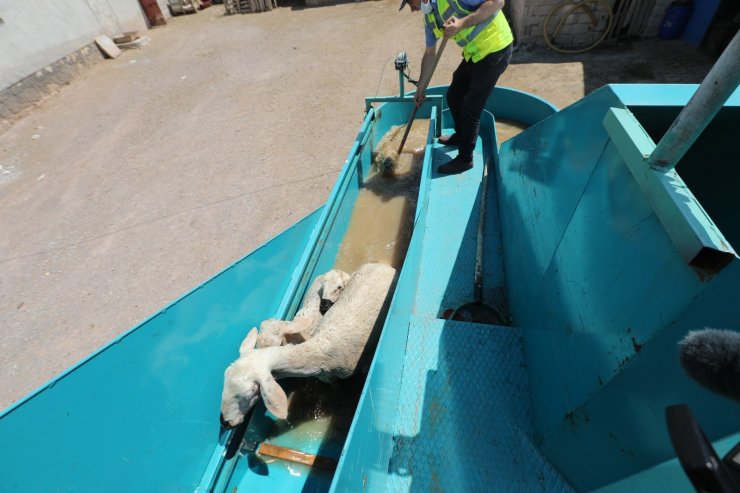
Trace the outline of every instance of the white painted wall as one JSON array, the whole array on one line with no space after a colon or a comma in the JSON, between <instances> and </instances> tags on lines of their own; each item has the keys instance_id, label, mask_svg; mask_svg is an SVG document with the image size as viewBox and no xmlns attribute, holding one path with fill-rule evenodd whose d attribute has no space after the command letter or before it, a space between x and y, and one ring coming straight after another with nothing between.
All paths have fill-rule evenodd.
<instances>
[{"instance_id":1,"label":"white painted wall","mask_svg":"<svg viewBox=\"0 0 740 493\"><path fill-rule=\"evenodd\" d=\"M95 36L106 34L111 37L127 31L146 31L147 25L138 0L0 0L0 17L3 21L0 25L0 90L5 88L92 42Z\"/></svg>"}]
</instances>

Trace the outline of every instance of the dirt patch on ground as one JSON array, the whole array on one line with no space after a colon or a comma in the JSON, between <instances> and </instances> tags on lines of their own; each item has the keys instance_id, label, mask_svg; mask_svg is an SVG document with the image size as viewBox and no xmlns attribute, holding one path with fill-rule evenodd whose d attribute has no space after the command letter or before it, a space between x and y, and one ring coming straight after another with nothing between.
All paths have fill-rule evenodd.
<instances>
[{"instance_id":1,"label":"dirt patch on ground","mask_svg":"<svg viewBox=\"0 0 740 493\"><path fill-rule=\"evenodd\" d=\"M0 136L0 307L3 335L0 339L0 408L4 407L238 259L324 203L363 119L364 96L396 94L398 80L392 61L398 51L407 50L416 76L424 39L421 16L398 11L398 0L384 0L310 8L284 7L263 14L224 16L220 5L193 15L171 19L168 25L148 32L152 42L143 49L124 52L119 58L99 63ZM600 62L598 56L587 61L540 58L535 54L518 54L500 84L536 93L562 108L594 88L594 66L605 67L597 81L614 82L614 57L635 59L636 80L645 75L642 58L626 48ZM460 56L448 48L431 84L447 84Z\"/></svg>"}]
</instances>

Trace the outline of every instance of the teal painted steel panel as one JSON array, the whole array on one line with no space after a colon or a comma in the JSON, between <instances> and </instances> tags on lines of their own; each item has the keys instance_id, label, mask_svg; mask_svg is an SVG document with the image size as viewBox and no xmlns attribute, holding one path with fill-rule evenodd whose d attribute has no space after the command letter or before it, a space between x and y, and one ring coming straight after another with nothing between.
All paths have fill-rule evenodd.
<instances>
[{"instance_id":1,"label":"teal painted steel panel","mask_svg":"<svg viewBox=\"0 0 740 493\"><path fill-rule=\"evenodd\" d=\"M660 491L668 491L678 493L693 493L697 491L688 482L684 471L677 459L672 459L632 476L598 489L593 493L652 493ZM736 434L727 438L717 441L713 445L720 458L740 441L740 434Z\"/></svg>"},{"instance_id":2,"label":"teal painted steel panel","mask_svg":"<svg viewBox=\"0 0 740 493\"><path fill-rule=\"evenodd\" d=\"M219 436L218 410L224 369L236 357L239 345L248 329L274 313L278 300L272 294L286 289L290 274L299 260L294 245L304 243L319 214L319 210L161 311L4 413L0 418L1 491L44 492L48 491L103 492L191 492L196 488Z\"/></svg>"},{"instance_id":3,"label":"teal painted steel panel","mask_svg":"<svg viewBox=\"0 0 740 493\"><path fill-rule=\"evenodd\" d=\"M622 479L639 475L671 459L674 454L665 430L664 409L666 405L684 401L700 410L710 439L718 439L740 430L738 405L697 388L685 375L677 363L677 342L689 330L708 326L738 329L739 313L731 301L739 284L737 260L711 279L700 278L689 268L655 212L654 189L642 190L622 158L642 160L651 146L634 145L625 150L620 135L613 144L598 126L612 107L623 111L626 104L646 104L627 88L608 86L538 124L501 147L502 225L510 308L523 333L535 426L544 453L580 492L611 485L616 492ZM686 88L669 86L655 99L667 107L681 106L692 95ZM562 144L567 131L584 143L577 150ZM705 164L701 172L720 180L722 175ZM731 142L721 147L727 155L738 154ZM675 202L679 196L670 194L661 199ZM722 188L726 195L719 202L726 205L732 200ZM688 484L686 478L679 479L681 489ZM651 144L651 138L644 132L644 143ZM594 146L591 154L582 152L590 145Z\"/></svg>"},{"instance_id":4,"label":"teal painted steel panel","mask_svg":"<svg viewBox=\"0 0 740 493\"><path fill-rule=\"evenodd\" d=\"M636 106L648 106L657 108L662 107L684 107L696 91L699 86L698 84L612 84L608 86L624 105L629 107ZM740 106L740 89L738 87L723 107L736 107Z\"/></svg>"},{"instance_id":5,"label":"teal painted steel panel","mask_svg":"<svg viewBox=\"0 0 740 493\"><path fill-rule=\"evenodd\" d=\"M681 368L678 359L678 342L691 330L714 327L738 330L740 307L736 305L738 283L740 279L740 265L735 263L722 272L694 299L664 327L655 333L613 379L573 413L571 419L552 434L543 446L543 451L574 485L583 491L589 491L645 471L675 457L665 424L664 411L666 406L678 403L688 404L709 439L715 442L715 448L722 449L721 440L730 435L738 436L740 428L740 404L708 391L692 381ZM673 484L676 489L665 488L671 491L693 491L686 477L666 471L666 485ZM612 491L632 492L634 484L627 482L621 491L613 487Z\"/></svg>"},{"instance_id":6,"label":"teal painted steel panel","mask_svg":"<svg viewBox=\"0 0 740 493\"><path fill-rule=\"evenodd\" d=\"M608 88L602 88L584 100L578 102L528 129L502 145L500 151L500 163L496 174L498 185L508 293L514 325L518 325L525 312L531 309L531 302L550 264L551 260L609 138L601 123L608 108L620 105L619 101Z\"/></svg>"},{"instance_id":7,"label":"teal painted steel panel","mask_svg":"<svg viewBox=\"0 0 740 493\"><path fill-rule=\"evenodd\" d=\"M538 289L522 319L527 345L527 362L533 370L530 376L535 403L534 410L538 431L546 442L551 432L565 422L565 417L610 380L635 353L635 344L643 344L667 321L672 319L700 288L700 284L690 269L685 266L613 146L609 146L597 164ZM655 288L663 285L673 286L670 291Z\"/></svg>"}]
</instances>

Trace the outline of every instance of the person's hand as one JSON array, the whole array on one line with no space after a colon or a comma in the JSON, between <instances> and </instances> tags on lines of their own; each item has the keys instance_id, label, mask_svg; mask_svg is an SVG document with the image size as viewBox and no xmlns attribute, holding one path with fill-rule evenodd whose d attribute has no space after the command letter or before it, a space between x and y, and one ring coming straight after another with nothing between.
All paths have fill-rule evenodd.
<instances>
[{"instance_id":1,"label":"person's hand","mask_svg":"<svg viewBox=\"0 0 740 493\"><path fill-rule=\"evenodd\" d=\"M417 88L416 95L415 93L414 100L417 108L420 107L423 103L425 99L425 90Z\"/></svg>"},{"instance_id":2,"label":"person's hand","mask_svg":"<svg viewBox=\"0 0 740 493\"><path fill-rule=\"evenodd\" d=\"M454 16L453 16L444 23L444 33L445 37L450 38L454 36L458 33L464 28L463 21Z\"/></svg>"}]
</instances>

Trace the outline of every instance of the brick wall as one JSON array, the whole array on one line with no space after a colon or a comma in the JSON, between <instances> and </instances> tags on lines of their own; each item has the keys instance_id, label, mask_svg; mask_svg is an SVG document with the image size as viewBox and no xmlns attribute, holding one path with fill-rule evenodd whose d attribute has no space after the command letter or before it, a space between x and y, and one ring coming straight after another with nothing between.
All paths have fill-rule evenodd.
<instances>
[{"instance_id":1,"label":"brick wall","mask_svg":"<svg viewBox=\"0 0 740 493\"><path fill-rule=\"evenodd\" d=\"M508 0L512 26L516 35L518 44L525 47L532 46L546 46L543 34L544 22L551 9L564 0ZM590 27L591 20L586 13L573 14L573 17L561 29L557 39L567 43L574 43L578 45L586 45L598 37L599 33L594 34ZM646 29L642 32L642 37L656 37L665 11L672 0L656 0L656 3L650 14ZM552 31L555 26L554 17L550 21ZM609 5L614 6L614 0L609 0Z\"/></svg>"},{"instance_id":2,"label":"brick wall","mask_svg":"<svg viewBox=\"0 0 740 493\"><path fill-rule=\"evenodd\" d=\"M509 0L515 4L519 4L518 9L512 9L512 16L520 15L522 17L514 21L517 30L516 32L518 44L526 46L536 45L541 46L545 45L542 33L545 18L549 11L562 0Z\"/></svg>"}]
</instances>

